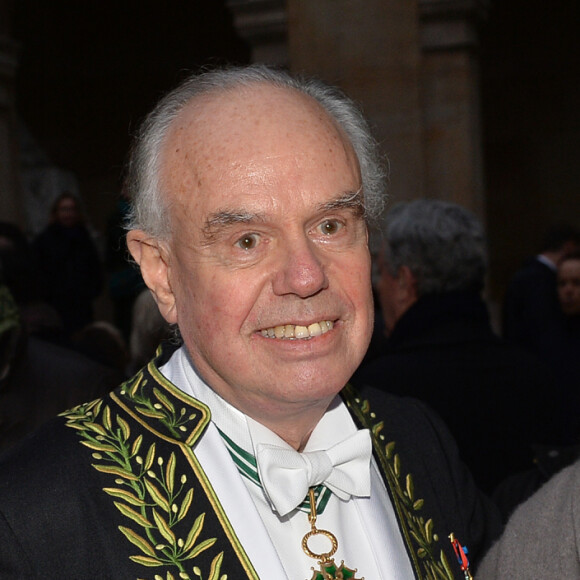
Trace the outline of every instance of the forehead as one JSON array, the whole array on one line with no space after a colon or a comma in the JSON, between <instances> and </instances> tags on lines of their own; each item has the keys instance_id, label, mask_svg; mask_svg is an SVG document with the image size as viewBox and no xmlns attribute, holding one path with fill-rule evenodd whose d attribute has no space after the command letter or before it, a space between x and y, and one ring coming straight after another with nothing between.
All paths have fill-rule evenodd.
<instances>
[{"instance_id":1,"label":"forehead","mask_svg":"<svg viewBox=\"0 0 580 580\"><path fill-rule=\"evenodd\" d=\"M75 199L66 197L60 200L57 205L55 209L58 211L69 210L77 209L77 204Z\"/></svg>"},{"instance_id":2,"label":"forehead","mask_svg":"<svg viewBox=\"0 0 580 580\"><path fill-rule=\"evenodd\" d=\"M206 207L233 203L246 205L254 202L264 205L264 194L269 192L272 207L288 193L297 197L316 191L319 197L340 195L346 191L358 189L360 179L357 161L349 141L335 123L315 100L292 89L283 89L261 84L233 91L203 97L190 104L177 118L167 136L161 174L166 190L170 196L174 215L193 203Z\"/></svg>"},{"instance_id":3,"label":"forehead","mask_svg":"<svg viewBox=\"0 0 580 580\"><path fill-rule=\"evenodd\" d=\"M559 277L580 277L580 259L568 259L561 263L559 270Z\"/></svg>"},{"instance_id":4,"label":"forehead","mask_svg":"<svg viewBox=\"0 0 580 580\"><path fill-rule=\"evenodd\" d=\"M299 134L315 143L326 137L337 136L346 141L335 123L316 100L294 89L277 87L264 83L257 83L249 86L213 93L195 98L183 110L173 123L167 138L170 154L172 145L184 145L200 154L214 152L215 146L226 141L237 142L243 145L253 144L253 148L259 148L260 141L255 138L270 139L274 137L290 139L295 134ZM179 153L175 147L172 153Z\"/></svg>"}]
</instances>

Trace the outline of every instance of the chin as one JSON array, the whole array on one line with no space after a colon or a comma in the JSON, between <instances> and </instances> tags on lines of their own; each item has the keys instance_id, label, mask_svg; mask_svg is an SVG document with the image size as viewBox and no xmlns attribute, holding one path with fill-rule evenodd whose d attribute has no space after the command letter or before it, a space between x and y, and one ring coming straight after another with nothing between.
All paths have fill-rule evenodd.
<instances>
[{"instance_id":1,"label":"chin","mask_svg":"<svg viewBox=\"0 0 580 580\"><path fill-rule=\"evenodd\" d=\"M302 373L289 381L288 385L293 385L297 395L302 394L305 398L318 399L331 397L337 394L347 383L355 369L351 372L345 369L343 372L329 374L319 369L311 370L307 373Z\"/></svg>"}]
</instances>

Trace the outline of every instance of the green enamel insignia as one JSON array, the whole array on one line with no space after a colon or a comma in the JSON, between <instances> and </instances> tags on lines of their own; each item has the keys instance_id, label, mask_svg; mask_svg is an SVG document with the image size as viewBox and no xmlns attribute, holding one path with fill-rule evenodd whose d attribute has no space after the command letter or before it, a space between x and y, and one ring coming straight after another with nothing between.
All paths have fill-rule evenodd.
<instances>
[{"instance_id":1,"label":"green enamel insignia","mask_svg":"<svg viewBox=\"0 0 580 580\"><path fill-rule=\"evenodd\" d=\"M320 570L318 571L313 568L313 574L311 580L360 580L355 577L356 570L345 567L342 561L340 567L337 567L333 560L326 564L320 564Z\"/></svg>"},{"instance_id":2,"label":"green enamel insignia","mask_svg":"<svg viewBox=\"0 0 580 580\"><path fill-rule=\"evenodd\" d=\"M419 578L427 580L453 580L455 577L444 551L438 547L439 536L435 533L433 519L425 519L422 513L424 506L424 499L416 497L412 474L403 475L400 456L395 451L396 444L394 441L386 442L385 437L381 432L384 425L371 410L368 401L360 399L352 387L348 384L345 389L346 401L364 427L369 428L373 437L373 445L386 477L395 509L407 544L411 550L412 562Z\"/></svg>"},{"instance_id":3,"label":"green enamel insignia","mask_svg":"<svg viewBox=\"0 0 580 580\"><path fill-rule=\"evenodd\" d=\"M202 539L205 513L198 515L189 529L183 525L190 513L194 492L185 473L181 473L175 453L163 458L157 452L155 443L145 448L142 435L132 436L129 424L121 415L113 413L102 399L77 407L61 415L67 419L67 426L78 430L82 439L81 443L93 451L94 467L97 471L110 475L115 485L103 489L113 500L114 505L127 520L127 525L117 527L128 541L139 550L138 554L130 556L130 560L147 567L170 567L176 570L176 576L167 570L166 576L155 574L155 580L188 579L196 577L200 580L228 580L226 575L220 575L223 551L214 556L208 574L203 574L198 566L191 566L197 556L215 545L216 538ZM183 412L176 412L171 403L160 391L155 390L156 402L137 399L139 413L149 417L156 416L170 431L180 433L180 428L185 421ZM139 382L138 378L125 386L137 398Z\"/></svg>"}]
</instances>

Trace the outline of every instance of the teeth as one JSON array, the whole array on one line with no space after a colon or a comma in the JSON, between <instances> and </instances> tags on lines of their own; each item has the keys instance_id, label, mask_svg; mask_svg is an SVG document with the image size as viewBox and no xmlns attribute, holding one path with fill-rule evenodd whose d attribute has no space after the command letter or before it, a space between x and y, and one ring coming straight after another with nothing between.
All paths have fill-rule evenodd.
<instances>
[{"instance_id":1,"label":"teeth","mask_svg":"<svg viewBox=\"0 0 580 580\"><path fill-rule=\"evenodd\" d=\"M308 338L310 335L307 327L297 325L295 328L295 338L297 339Z\"/></svg>"},{"instance_id":2,"label":"teeth","mask_svg":"<svg viewBox=\"0 0 580 580\"><path fill-rule=\"evenodd\" d=\"M327 332L333 328L333 322L328 320L312 323L308 327L297 325L287 324L261 330L261 335L268 338L289 339L307 339L321 335Z\"/></svg>"},{"instance_id":3,"label":"teeth","mask_svg":"<svg viewBox=\"0 0 580 580\"><path fill-rule=\"evenodd\" d=\"M308 326L308 330L310 334L310 336L318 336L322 334L322 328L319 323L314 323Z\"/></svg>"}]
</instances>

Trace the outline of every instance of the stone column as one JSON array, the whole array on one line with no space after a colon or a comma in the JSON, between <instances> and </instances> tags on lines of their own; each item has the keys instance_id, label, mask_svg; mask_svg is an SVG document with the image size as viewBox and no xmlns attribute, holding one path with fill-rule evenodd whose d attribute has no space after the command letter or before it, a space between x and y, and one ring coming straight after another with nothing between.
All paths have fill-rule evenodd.
<instances>
[{"instance_id":1,"label":"stone column","mask_svg":"<svg viewBox=\"0 0 580 580\"><path fill-rule=\"evenodd\" d=\"M288 37L286 5L285 0L227 0L227 4L234 18L234 26L243 39L249 43L252 53L251 58L252 62L258 62L287 67L288 63Z\"/></svg>"},{"instance_id":2,"label":"stone column","mask_svg":"<svg viewBox=\"0 0 580 580\"><path fill-rule=\"evenodd\" d=\"M304 70L342 88L351 97L361 104L391 165L389 188L391 203L425 195L422 125L419 90L421 54L419 48L419 20L416 0L366 0L360 3L349 0L289 0L289 40L291 69L298 71Z\"/></svg>"},{"instance_id":3,"label":"stone column","mask_svg":"<svg viewBox=\"0 0 580 580\"><path fill-rule=\"evenodd\" d=\"M487 0L419 0L420 18L420 39L422 55L421 74L421 100L423 115L426 191L429 196L459 203L467 207L484 219L485 211L480 101L477 24L479 20L485 16Z\"/></svg>"},{"instance_id":4,"label":"stone column","mask_svg":"<svg viewBox=\"0 0 580 580\"><path fill-rule=\"evenodd\" d=\"M229 0L238 30L253 46L255 60L285 64L285 59L274 56L283 54L287 42L287 61L292 71L313 74L340 87L362 105L389 160L391 168L389 190L392 202L423 197L433 197L458 202L484 217L484 194L477 52L477 21L484 16L488 0L366 0L360 3L349 0L287 0L287 16L283 0Z\"/></svg>"}]
</instances>

